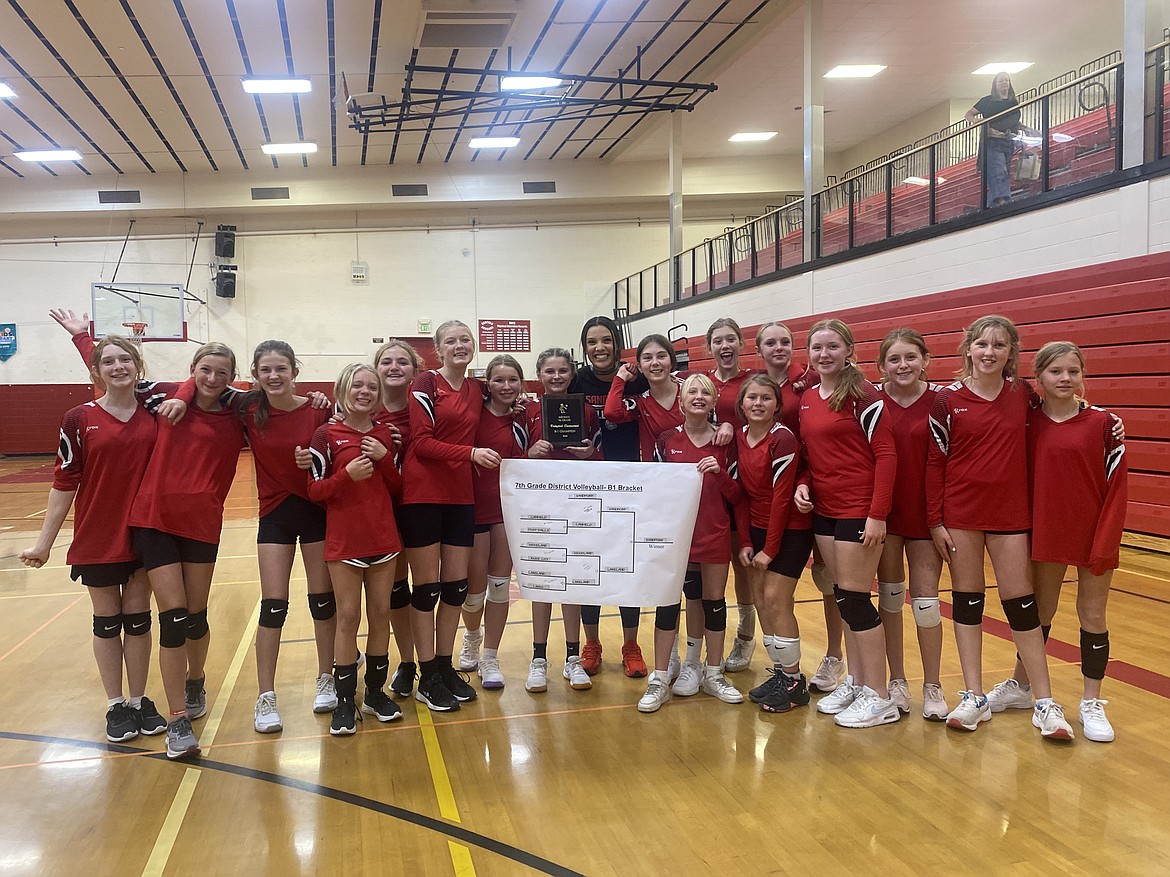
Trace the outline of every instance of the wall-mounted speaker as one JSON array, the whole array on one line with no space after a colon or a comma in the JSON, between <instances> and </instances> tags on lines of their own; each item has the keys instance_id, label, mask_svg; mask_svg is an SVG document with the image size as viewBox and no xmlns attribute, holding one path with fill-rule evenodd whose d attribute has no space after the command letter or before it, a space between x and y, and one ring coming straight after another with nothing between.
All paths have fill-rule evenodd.
<instances>
[{"instance_id":1,"label":"wall-mounted speaker","mask_svg":"<svg viewBox=\"0 0 1170 877\"><path fill-rule=\"evenodd\" d=\"M236 226L232 225L218 225L215 240L215 256L225 258L235 258L235 238Z\"/></svg>"},{"instance_id":2,"label":"wall-mounted speaker","mask_svg":"<svg viewBox=\"0 0 1170 877\"><path fill-rule=\"evenodd\" d=\"M234 298L236 295L236 276L234 272L220 270L216 275L216 296L223 298Z\"/></svg>"}]
</instances>

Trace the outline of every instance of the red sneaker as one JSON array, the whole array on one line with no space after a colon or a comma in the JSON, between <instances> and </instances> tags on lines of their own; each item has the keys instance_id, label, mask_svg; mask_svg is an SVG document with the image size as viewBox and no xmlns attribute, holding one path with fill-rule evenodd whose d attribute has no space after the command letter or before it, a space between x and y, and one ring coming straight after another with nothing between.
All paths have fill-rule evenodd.
<instances>
[{"instance_id":1,"label":"red sneaker","mask_svg":"<svg viewBox=\"0 0 1170 877\"><path fill-rule=\"evenodd\" d=\"M599 672L602 661L602 644L597 640L587 640L582 649L581 654L581 666L589 676L594 676Z\"/></svg>"},{"instance_id":2,"label":"red sneaker","mask_svg":"<svg viewBox=\"0 0 1170 877\"><path fill-rule=\"evenodd\" d=\"M639 646L636 642L628 642L622 645L622 662L625 674L632 678L642 678L647 676L648 669Z\"/></svg>"}]
</instances>

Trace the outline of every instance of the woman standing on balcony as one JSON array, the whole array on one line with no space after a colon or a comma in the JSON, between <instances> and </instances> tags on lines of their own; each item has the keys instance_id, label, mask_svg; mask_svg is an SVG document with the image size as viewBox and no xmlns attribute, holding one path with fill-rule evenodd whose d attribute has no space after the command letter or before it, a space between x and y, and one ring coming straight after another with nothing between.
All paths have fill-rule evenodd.
<instances>
[{"instance_id":1,"label":"woman standing on balcony","mask_svg":"<svg viewBox=\"0 0 1170 877\"><path fill-rule=\"evenodd\" d=\"M1006 72L1000 72L994 77L990 93L981 98L965 115L965 120L970 123L983 119L991 119L983 128L978 163L986 178L987 196L986 206L997 206L1009 202L1011 197L1010 184L1011 159L1015 149L1014 137L1020 126L1020 114L1018 110L1006 112L1020 105L1009 76Z\"/></svg>"}]
</instances>

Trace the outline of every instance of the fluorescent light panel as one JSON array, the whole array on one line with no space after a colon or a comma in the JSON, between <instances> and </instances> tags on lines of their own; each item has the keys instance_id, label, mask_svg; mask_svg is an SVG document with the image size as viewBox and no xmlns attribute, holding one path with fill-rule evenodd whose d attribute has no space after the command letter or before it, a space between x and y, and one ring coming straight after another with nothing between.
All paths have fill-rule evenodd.
<instances>
[{"instance_id":1,"label":"fluorescent light panel","mask_svg":"<svg viewBox=\"0 0 1170 877\"><path fill-rule=\"evenodd\" d=\"M6 82L0 82L0 99L16 98L16 93Z\"/></svg>"},{"instance_id":2,"label":"fluorescent light panel","mask_svg":"<svg viewBox=\"0 0 1170 877\"><path fill-rule=\"evenodd\" d=\"M758 142L770 140L776 136L778 132L772 131L766 132L740 132L735 134L728 138L729 142Z\"/></svg>"},{"instance_id":3,"label":"fluorescent light panel","mask_svg":"<svg viewBox=\"0 0 1170 877\"><path fill-rule=\"evenodd\" d=\"M311 91L311 83L309 79L289 78L280 79L256 78L242 80L243 90L249 94L303 94Z\"/></svg>"},{"instance_id":4,"label":"fluorescent light panel","mask_svg":"<svg viewBox=\"0 0 1170 877\"><path fill-rule=\"evenodd\" d=\"M992 75L1001 72L1005 72L1010 75L1018 73L1032 66L1034 62L1028 62L1019 61L1015 62L992 62L972 71L972 75Z\"/></svg>"},{"instance_id":5,"label":"fluorescent light panel","mask_svg":"<svg viewBox=\"0 0 1170 877\"><path fill-rule=\"evenodd\" d=\"M265 154L270 155L309 154L317 152L317 146L315 142L299 142L297 143L273 143L263 144L261 148Z\"/></svg>"},{"instance_id":6,"label":"fluorescent light panel","mask_svg":"<svg viewBox=\"0 0 1170 877\"><path fill-rule=\"evenodd\" d=\"M874 76L882 71L886 69L886 65L838 65L824 74L824 78L866 78Z\"/></svg>"},{"instance_id":7,"label":"fluorescent light panel","mask_svg":"<svg viewBox=\"0 0 1170 877\"><path fill-rule=\"evenodd\" d=\"M478 137L470 139L468 144L470 148L477 149L502 148L508 148L516 146L520 143L520 138L516 137Z\"/></svg>"},{"instance_id":8,"label":"fluorescent light panel","mask_svg":"<svg viewBox=\"0 0 1170 877\"><path fill-rule=\"evenodd\" d=\"M63 161L81 161L81 154L74 149L53 149L51 150L28 150L13 153L15 157L23 161L37 163Z\"/></svg>"},{"instance_id":9,"label":"fluorescent light panel","mask_svg":"<svg viewBox=\"0 0 1170 877\"><path fill-rule=\"evenodd\" d=\"M559 78L540 76L508 76L502 78L500 84L501 90L536 90L557 87L563 85L563 80Z\"/></svg>"}]
</instances>

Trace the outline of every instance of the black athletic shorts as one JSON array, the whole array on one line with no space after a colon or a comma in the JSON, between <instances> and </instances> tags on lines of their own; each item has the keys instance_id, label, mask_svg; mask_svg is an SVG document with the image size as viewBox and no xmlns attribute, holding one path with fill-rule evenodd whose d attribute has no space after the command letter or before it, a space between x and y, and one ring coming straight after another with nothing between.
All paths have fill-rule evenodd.
<instances>
[{"instance_id":1,"label":"black athletic shorts","mask_svg":"<svg viewBox=\"0 0 1170 877\"><path fill-rule=\"evenodd\" d=\"M133 547L140 557L147 571L163 566L179 563L216 563L219 545L170 534L151 528L131 527Z\"/></svg>"},{"instance_id":2,"label":"black athletic shorts","mask_svg":"<svg viewBox=\"0 0 1170 877\"><path fill-rule=\"evenodd\" d=\"M811 555L814 539L813 531L806 529L786 529L783 533L778 553L767 566L768 571L790 578L799 579ZM750 526L750 535L753 551L757 553L765 548L767 529Z\"/></svg>"},{"instance_id":3,"label":"black athletic shorts","mask_svg":"<svg viewBox=\"0 0 1170 877\"><path fill-rule=\"evenodd\" d=\"M474 534L478 535L490 532L495 523L476 523L474 526Z\"/></svg>"},{"instance_id":4,"label":"black athletic shorts","mask_svg":"<svg viewBox=\"0 0 1170 877\"><path fill-rule=\"evenodd\" d=\"M275 508L259 520L257 544L278 544L295 545L298 540L304 545L323 541L325 537L325 508L291 493Z\"/></svg>"},{"instance_id":5,"label":"black athletic shorts","mask_svg":"<svg viewBox=\"0 0 1170 877\"><path fill-rule=\"evenodd\" d=\"M440 543L445 545L470 548L474 542L475 525L474 518L474 504L411 503L402 505L398 522L404 546L408 548L420 548Z\"/></svg>"},{"instance_id":6,"label":"black athletic shorts","mask_svg":"<svg viewBox=\"0 0 1170 877\"><path fill-rule=\"evenodd\" d=\"M144 567L142 561L137 559L131 561L112 563L86 564L71 565L70 578L74 581L80 580L84 586L98 588L121 586L127 584L134 572Z\"/></svg>"},{"instance_id":7,"label":"black athletic shorts","mask_svg":"<svg viewBox=\"0 0 1170 877\"><path fill-rule=\"evenodd\" d=\"M864 541L865 518L844 518L836 519L813 513L813 530L817 536L830 536L836 541L860 544Z\"/></svg>"}]
</instances>

